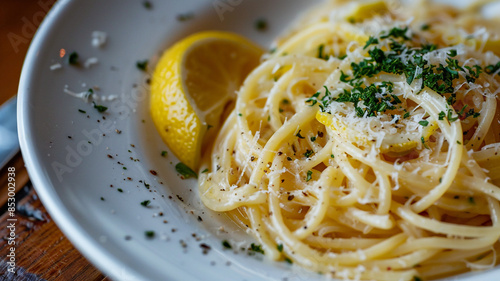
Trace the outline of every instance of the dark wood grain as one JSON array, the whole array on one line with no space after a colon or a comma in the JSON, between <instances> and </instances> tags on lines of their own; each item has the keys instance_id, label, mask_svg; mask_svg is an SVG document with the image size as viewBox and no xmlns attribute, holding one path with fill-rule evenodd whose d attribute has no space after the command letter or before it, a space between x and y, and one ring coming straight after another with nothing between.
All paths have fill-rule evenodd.
<instances>
[{"instance_id":1,"label":"dark wood grain","mask_svg":"<svg viewBox=\"0 0 500 281\"><path fill-rule=\"evenodd\" d=\"M4 213L0 218L0 237L4 238L0 241L0 256L3 257L0 267L0 280L66 280L85 281L110 280L93 267L73 246L57 227L46 211L32 187L26 187L20 193L26 193L25 197L17 202L18 206L15 216L15 236L16 274L7 272L7 256L10 252L10 246L7 239L11 231L6 227L12 222L7 221L9 212Z\"/></svg>"},{"instance_id":2,"label":"dark wood grain","mask_svg":"<svg viewBox=\"0 0 500 281\"><path fill-rule=\"evenodd\" d=\"M27 172L24 166L24 162L20 151L13 159L9 161L3 169L0 169L0 207L5 205L7 203L8 193L9 174L8 171L9 168L13 168L17 171L15 181L16 179L15 186L15 191L16 193L29 182L29 177Z\"/></svg>"}]
</instances>

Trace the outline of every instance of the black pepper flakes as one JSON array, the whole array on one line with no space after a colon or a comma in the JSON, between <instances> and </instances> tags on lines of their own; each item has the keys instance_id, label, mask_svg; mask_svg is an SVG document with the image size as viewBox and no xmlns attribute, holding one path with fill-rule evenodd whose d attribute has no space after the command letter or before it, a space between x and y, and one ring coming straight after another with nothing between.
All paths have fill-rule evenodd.
<instances>
[{"instance_id":1,"label":"black pepper flakes","mask_svg":"<svg viewBox=\"0 0 500 281\"><path fill-rule=\"evenodd\" d=\"M211 249L212 248L208 245L204 243L203 243L201 244L200 245L201 249L202 247L203 253L204 254L206 254L204 255L208 254L208 253Z\"/></svg>"}]
</instances>

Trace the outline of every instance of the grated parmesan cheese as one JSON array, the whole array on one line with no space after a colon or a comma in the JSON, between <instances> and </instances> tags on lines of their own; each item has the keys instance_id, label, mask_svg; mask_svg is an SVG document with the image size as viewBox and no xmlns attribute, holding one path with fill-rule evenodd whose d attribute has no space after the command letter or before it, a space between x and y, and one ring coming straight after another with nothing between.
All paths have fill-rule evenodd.
<instances>
[{"instance_id":1,"label":"grated parmesan cheese","mask_svg":"<svg viewBox=\"0 0 500 281\"><path fill-rule=\"evenodd\" d=\"M92 40L91 42L93 47L97 48L101 48L106 44L107 40L107 33L100 31L93 31L92 34Z\"/></svg>"}]
</instances>

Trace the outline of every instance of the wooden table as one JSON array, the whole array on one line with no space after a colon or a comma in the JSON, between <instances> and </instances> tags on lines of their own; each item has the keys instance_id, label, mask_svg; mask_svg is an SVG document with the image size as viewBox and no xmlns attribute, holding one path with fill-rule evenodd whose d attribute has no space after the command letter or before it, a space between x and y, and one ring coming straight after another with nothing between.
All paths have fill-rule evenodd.
<instances>
[{"instance_id":1,"label":"wooden table","mask_svg":"<svg viewBox=\"0 0 500 281\"><path fill-rule=\"evenodd\" d=\"M0 280L80 280L84 281L103 280L110 280L89 263L73 246L57 227L54 222L44 208L30 182L20 154L7 165L7 167L16 167L16 184L18 188L16 195L17 209L15 213L16 225L15 238L16 274L7 273L9 248L8 238L10 234L7 207L5 203L7 192L7 175L6 170L0 171L0 211L0 270ZM0 91L0 105L16 94L23 61L35 30L46 13L55 0L0 0L0 83L3 87Z\"/></svg>"}]
</instances>

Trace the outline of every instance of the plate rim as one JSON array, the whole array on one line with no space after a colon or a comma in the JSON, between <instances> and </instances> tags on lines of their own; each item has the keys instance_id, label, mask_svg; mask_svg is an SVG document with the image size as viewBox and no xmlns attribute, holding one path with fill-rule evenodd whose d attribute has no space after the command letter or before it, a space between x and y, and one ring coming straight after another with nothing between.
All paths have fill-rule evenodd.
<instances>
[{"instance_id":1,"label":"plate rim","mask_svg":"<svg viewBox=\"0 0 500 281\"><path fill-rule=\"evenodd\" d=\"M55 22L68 10L72 8L70 4L77 2L70 0L60 0L55 2L38 28L31 42L26 56L23 63L17 95L17 108L18 136L21 152L31 181L43 205L57 226L74 247L95 267L108 276L115 280L152 280L147 275L127 266L125 262L117 258L86 231L70 212L48 179L38 167L43 166L39 158L35 156L37 152L35 143L28 137L31 130L29 103L32 92L30 88L30 83L36 73L32 71L32 66L35 62L39 51L45 43L45 37L54 27ZM163 277L163 280L177 280L182 278L182 271L170 266L169 274Z\"/></svg>"}]
</instances>

